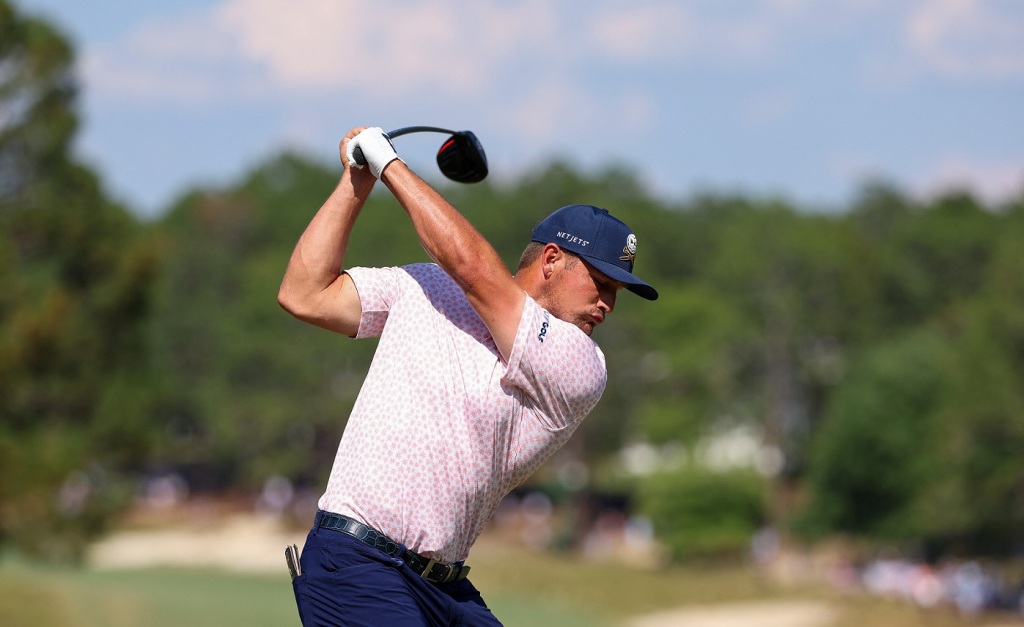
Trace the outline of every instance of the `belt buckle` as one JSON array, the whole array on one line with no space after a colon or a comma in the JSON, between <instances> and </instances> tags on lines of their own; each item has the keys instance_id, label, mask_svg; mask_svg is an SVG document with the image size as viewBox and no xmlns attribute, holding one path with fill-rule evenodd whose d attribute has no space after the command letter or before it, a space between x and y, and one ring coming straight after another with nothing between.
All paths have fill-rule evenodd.
<instances>
[{"instance_id":1,"label":"belt buckle","mask_svg":"<svg viewBox=\"0 0 1024 627\"><path fill-rule=\"evenodd\" d=\"M455 569L452 565L432 559L430 559L424 569L421 575L422 578L433 583L447 583L451 579ZM444 575L439 578L435 578L433 574L434 567L442 567L444 570Z\"/></svg>"}]
</instances>

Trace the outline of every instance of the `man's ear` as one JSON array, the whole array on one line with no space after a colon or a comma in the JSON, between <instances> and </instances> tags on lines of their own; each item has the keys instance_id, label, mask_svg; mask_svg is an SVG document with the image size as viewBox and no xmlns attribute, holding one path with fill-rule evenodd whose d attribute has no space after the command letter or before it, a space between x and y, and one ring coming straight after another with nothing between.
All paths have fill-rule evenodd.
<instances>
[{"instance_id":1,"label":"man's ear","mask_svg":"<svg viewBox=\"0 0 1024 627\"><path fill-rule=\"evenodd\" d=\"M556 244L548 243L543 249L540 257L543 274L545 279L549 279L554 270L554 265L559 259L563 258L564 254L560 248Z\"/></svg>"}]
</instances>

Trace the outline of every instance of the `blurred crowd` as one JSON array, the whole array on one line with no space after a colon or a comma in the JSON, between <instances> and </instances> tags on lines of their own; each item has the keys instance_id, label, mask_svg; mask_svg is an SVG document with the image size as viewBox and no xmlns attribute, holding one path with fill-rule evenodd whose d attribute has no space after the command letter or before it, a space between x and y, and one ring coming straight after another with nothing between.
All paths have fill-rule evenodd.
<instances>
[{"instance_id":1,"label":"blurred crowd","mask_svg":"<svg viewBox=\"0 0 1024 627\"><path fill-rule=\"evenodd\" d=\"M932 608L944 604L952 605L962 614L972 616L989 610L1010 611L1024 615L1024 581L1008 577L1003 570L974 560L949 561L933 564L892 557L881 557L870 561L857 572L861 586L869 593L882 596L903 598L923 608Z\"/></svg>"},{"instance_id":2,"label":"blurred crowd","mask_svg":"<svg viewBox=\"0 0 1024 627\"><path fill-rule=\"evenodd\" d=\"M790 580L797 571L796 576L805 579L825 574L827 580L834 588L847 593L861 592L880 597L903 600L924 609L951 607L963 615L969 617L992 611L1017 614L1024 619L1024 572L1012 570L1004 566L971 559L947 559L932 561L908 558L892 550L883 550L870 559L859 561L834 556L816 564L814 560L803 556L795 558L784 549L778 533L769 527L757 533L751 540L751 557L762 570L777 573L788 571Z\"/></svg>"}]
</instances>

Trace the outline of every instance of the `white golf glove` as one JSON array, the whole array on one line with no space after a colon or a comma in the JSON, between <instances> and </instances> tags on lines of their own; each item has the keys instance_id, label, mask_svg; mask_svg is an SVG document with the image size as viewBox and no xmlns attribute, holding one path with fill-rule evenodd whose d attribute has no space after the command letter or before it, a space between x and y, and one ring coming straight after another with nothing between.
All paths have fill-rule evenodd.
<instances>
[{"instance_id":1,"label":"white golf glove","mask_svg":"<svg viewBox=\"0 0 1024 627\"><path fill-rule=\"evenodd\" d=\"M365 164L369 166L374 176L379 179L381 174L388 164L395 160L400 160L390 140L379 127L371 127L363 130L349 141L347 149L347 158L351 167L360 168L364 166L356 161L356 149L360 149Z\"/></svg>"}]
</instances>

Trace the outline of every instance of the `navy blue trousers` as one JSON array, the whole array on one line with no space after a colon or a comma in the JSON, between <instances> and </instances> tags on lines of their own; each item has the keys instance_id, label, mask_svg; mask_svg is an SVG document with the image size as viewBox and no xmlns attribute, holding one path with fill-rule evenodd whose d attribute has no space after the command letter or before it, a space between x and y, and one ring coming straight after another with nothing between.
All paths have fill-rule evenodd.
<instances>
[{"instance_id":1,"label":"navy blue trousers","mask_svg":"<svg viewBox=\"0 0 1024 627\"><path fill-rule=\"evenodd\" d=\"M501 625L487 607L479 592L468 579L448 584L434 584L423 579L398 558L394 558L344 533L314 527L308 535L300 559L302 574L293 580L293 587L300 617L303 627L352 626L380 627L487 626Z\"/></svg>"}]
</instances>

